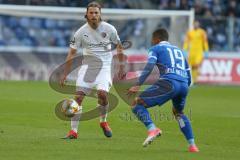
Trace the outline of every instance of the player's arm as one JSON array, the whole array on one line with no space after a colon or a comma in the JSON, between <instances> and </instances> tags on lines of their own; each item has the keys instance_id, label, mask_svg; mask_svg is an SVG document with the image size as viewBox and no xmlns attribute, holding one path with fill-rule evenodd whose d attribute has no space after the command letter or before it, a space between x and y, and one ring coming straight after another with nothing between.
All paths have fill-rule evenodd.
<instances>
[{"instance_id":1,"label":"player's arm","mask_svg":"<svg viewBox=\"0 0 240 160\"><path fill-rule=\"evenodd\" d=\"M67 76L67 75L70 71L72 64L73 59L76 55L77 51L76 49L70 47L68 54L66 58L66 63L64 73L65 76Z\"/></svg>"},{"instance_id":2,"label":"player's arm","mask_svg":"<svg viewBox=\"0 0 240 160\"><path fill-rule=\"evenodd\" d=\"M117 56L119 69L118 74L118 78L120 79L124 79L126 75L126 73L125 68L127 59L126 55L124 55L123 51L123 47L120 40L119 36L116 29L113 26L112 29L112 33L110 39L114 44L116 44L117 55L115 56Z\"/></svg>"},{"instance_id":3,"label":"player's arm","mask_svg":"<svg viewBox=\"0 0 240 160\"><path fill-rule=\"evenodd\" d=\"M203 37L204 47L204 51L207 52L209 51L209 48L207 35L205 31L203 31Z\"/></svg>"},{"instance_id":4,"label":"player's arm","mask_svg":"<svg viewBox=\"0 0 240 160\"><path fill-rule=\"evenodd\" d=\"M61 86L63 86L65 81L68 74L69 73L71 72L71 68L73 59L76 55L77 51L78 50L70 47L68 54L66 58L65 64L64 68L63 75L61 78L60 82Z\"/></svg>"},{"instance_id":5,"label":"player's arm","mask_svg":"<svg viewBox=\"0 0 240 160\"><path fill-rule=\"evenodd\" d=\"M190 68L186 59L185 60L185 66L188 78L188 86L190 86L192 82L191 80L192 76L191 77L191 72Z\"/></svg>"},{"instance_id":6,"label":"player's arm","mask_svg":"<svg viewBox=\"0 0 240 160\"><path fill-rule=\"evenodd\" d=\"M125 54L124 56L123 49L121 42L120 41L117 45L116 50L117 48L117 56L119 64L119 68L118 77L120 79L124 79L126 75L126 73L125 69L127 58Z\"/></svg>"},{"instance_id":7,"label":"player's arm","mask_svg":"<svg viewBox=\"0 0 240 160\"><path fill-rule=\"evenodd\" d=\"M203 31L203 43L204 47L203 45L204 49L204 55L206 59L208 56L208 54L209 48L207 35L205 31Z\"/></svg>"},{"instance_id":8,"label":"player's arm","mask_svg":"<svg viewBox=\"0 0 240 160\"><path fill-rule=\"evenodd\" d=\"M66 59L65 63L64 68L63 74L60 80L60 85L63 86L68 74L71 72L72 62L74 57L76 56L77 52L77 48L81 46L81 40L80 40L77 32L76 32L70 42L70 46Z\"/></svg>"},{"instance_id":9,"label":"player's arm","mask_svg":"<svg viewBox=\"0 0 240 160\"><path fill-rule=\"evenodd\" d=\"M140 87L145 81L152 71L157 62L157 57L155 52L151 50L150 50L149 54L148 61L141 74L136 84L134 85L136 86L131 87L128 92L128 94L132 94L138 92L140 88Z\"/></svg>"},{"instance_id":10,"label":"player's arm","mask_svg":"<svg viewBox=\"0 0 240 160\"><path fill-rule=\"evenodd\" d=\"M188 31L185 37L183 45L183 49L184 51L188 51L190 40L189 33Z\"/></svg>"},{"instance_id":11,"label":"player's arm","mask_svg":"<svg viewBox=\"0 0 240 160\"><path fill-rule=\"evenodd\" d=\"M152 71L157 61L158 60L152 57L151 56L148 60L148 61L141 74L139 78L137 83L136 84L136 85L141 86L145 81Z\"/></svg>"}]
</instances>

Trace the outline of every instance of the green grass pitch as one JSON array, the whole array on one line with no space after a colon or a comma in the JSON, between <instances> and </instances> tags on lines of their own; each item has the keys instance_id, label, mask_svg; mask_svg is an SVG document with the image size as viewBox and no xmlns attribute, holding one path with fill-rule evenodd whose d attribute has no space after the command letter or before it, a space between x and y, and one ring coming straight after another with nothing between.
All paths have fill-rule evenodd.
<instances>
[{"instance_id":1,"label":"green grass pitch","mask_svg":"<svg viewBox=\"0 0 240 160\"><path fill-rule=\"evenodd\" d=\"M162 107L156 107L150 111L154 114L159 113L160 117L155 116L155 122L163 131L163 135L154 141L153 144L146 148L141 147L146 135L146 130L130 113L130 108L121 99L117 108L109 114L109 119L113 132L113 137L110 139L105 138L98 124L98 119L82 122L80 122L79 131L79 139L71 141L59 139L68 132L70 126L69 122L60 120L55 116L54 111L55 104L64 98L72 96L60 94L54 91L44 82L18 82L0 81L0 160L34 160L38 159L51 160L64 160L68 159L93 160L141 160L154 159L175 160L179 159L188 160L218 160L229 159L227 160L239 159L240 155L240 87L208 86L199 86L192 88L189 95L185 112L191 117L193 128L197 143L201 151L197 154L187 153L187 144L176 123L171 116L171 104L168 103ZM85 106L95 107L96 100L91 99L85 99Z\"/></svg>"}]
</instances>

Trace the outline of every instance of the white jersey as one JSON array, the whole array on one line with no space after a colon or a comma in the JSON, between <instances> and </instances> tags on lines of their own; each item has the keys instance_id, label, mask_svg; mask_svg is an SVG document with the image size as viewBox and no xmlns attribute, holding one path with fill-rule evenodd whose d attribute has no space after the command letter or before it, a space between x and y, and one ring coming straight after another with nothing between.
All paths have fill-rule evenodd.
<instances>
[{"instance_id":1,"label":"white jersey","mask_svg":"<svg viewBox=\"0 0 240 160\"><path fill-rule=\"evenodd\" d=\"M74 49L82 48L83 50L83 55L89 55L94 56L100 59L102 62L101 68L109 68L110 70L113 54L112 56L111 48L111 43L118 44L120 41L117 31L114 26L106 22L102 21L99 25L97 29L92 29L88 23L84 24L81 28L80 27L74 35L73 39L71 40L70 47ZM96 67L100 65L94 65Z\"/></svg>"}]
</instances>

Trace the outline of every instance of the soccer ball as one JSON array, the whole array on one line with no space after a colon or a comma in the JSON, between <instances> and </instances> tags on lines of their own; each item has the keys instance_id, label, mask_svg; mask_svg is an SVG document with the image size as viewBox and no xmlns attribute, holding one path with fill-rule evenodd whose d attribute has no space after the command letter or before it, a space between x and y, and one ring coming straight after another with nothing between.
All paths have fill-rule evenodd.
<instances>
[{"instance_id":1,"label":"soccer ball","mask_svg":"<svg viewBox=\"0 0 240 160\"><path fill-rule=\"evenodd\" d=\"M78 103L73 99L66 99L64 100L63 100L61 108L61 110L64 114L64 115L68 117L72 117L76 114L81 114L82 112L82 107L78 105Z\"/></svg>"}]
</instances>

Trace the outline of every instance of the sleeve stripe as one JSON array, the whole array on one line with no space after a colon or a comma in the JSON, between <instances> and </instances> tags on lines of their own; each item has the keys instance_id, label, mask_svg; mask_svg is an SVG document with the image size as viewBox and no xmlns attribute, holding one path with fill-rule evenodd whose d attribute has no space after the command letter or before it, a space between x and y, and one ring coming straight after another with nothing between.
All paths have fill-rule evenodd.
<instances>
[{"instance_id":1,"label":"sleeve stripe","mask_svg":"<svg viewBox=\"0 0 240 160\"><path fill-rule=\"evenodd\" d=\"M157 57L153 56L149 56L149 60L151 58L153 58L157 60Z\"/></svg>"}]
</instances>

